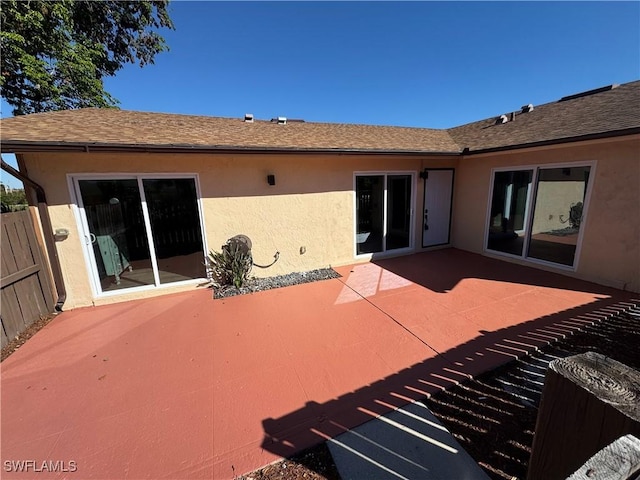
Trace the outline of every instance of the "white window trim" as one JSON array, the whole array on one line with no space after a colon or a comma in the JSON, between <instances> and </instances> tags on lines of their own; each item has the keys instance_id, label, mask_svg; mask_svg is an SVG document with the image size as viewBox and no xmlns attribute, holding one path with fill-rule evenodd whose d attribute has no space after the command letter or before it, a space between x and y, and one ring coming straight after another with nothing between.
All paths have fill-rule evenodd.
<instances>
[{"instance_id":1,"label":"white window trim","mask_svg":"<svg viewBox=\"0 0 640 480\"><path fill-rule=\"evenodd\" d=\"M579 265L585 228L580 228L578 236L573 265L569 266L534 258L528 257L529 237L532 225L535 206L533 200L537 195L539 170L544 169L582 167L590 167L589 180L586 190L581 225L586 226L590 208L591 193L595 182L597 161L592 159L587 161L551 163L544 163L525 165L498 167L492 168L490 175L490 188L488 193L483 248L485 254L516 259L525 262L555 268L559 270L577 272ZM522 255L518 255L487 249L491 214L491 205L493 197L494 181L496 172L513 171L525 171L532 170L533 174L529 191L527 196L524 225L525 240Z\"/></svg>"},{"instance_id":2,"label":"white window trim","mask_svg":"<svg viewBox=\"0 0 640 480\"><path fill-rule=\"evenodd\" d=\"M352 203L353 219L353 230L352 243L354 260L370 260L380 258L391 257L415 252L415 210L417 189L416 182L417 172L409 170L393 171L382 170L384 171L354 171L353 176L353 199ZM384 202L383 217L383 247L386 249L381 252L358 254L357 249L356 237L357 233L357 208L356 185L358 176L384 176L384 185L383 198ZM386 250L387 220L387 178L394 175L409 175L411 178L411 186L412 190L411 194L409 246L401 249Z\"/></svg>"},{"instance_id":3,"label":"white window trim","mask_svg":"<svg viewBox=\"0 0 640 480\"><path fill-rule=\"evenodd\" d=\"M92 293L94 299L113 297L151 290L165 289L188 285L197 285L207 278L199 278L164 284L159 283L157 276L157 261L151 233L149 229L148 214L142 183L142 179L194 179L198 212L200 222L203 248L203 260L209 251L204 220L202 201L199 177L198 173L169 173L165 172L157 173L127 173L118 172L114 173L70 173L66 175L67 182L73 215L76 222L76 227L81 244L85 266L90 282ZM153 267L155 284L103 292L99 281L93 249L88 246L85 234L89 229L86 223L86 216L80 211L83 207L79 187L78 180L119 180L122 179L137 180L139 189L142 194L141 200L146 231L149 240L150 254Z\"/></svg>"}]
</instances>

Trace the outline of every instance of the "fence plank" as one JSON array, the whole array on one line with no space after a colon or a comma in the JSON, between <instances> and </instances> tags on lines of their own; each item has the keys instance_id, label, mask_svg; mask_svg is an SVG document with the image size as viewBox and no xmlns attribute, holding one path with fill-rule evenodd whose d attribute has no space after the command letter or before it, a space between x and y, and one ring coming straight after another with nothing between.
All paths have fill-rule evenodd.
<instances>
[{"instance_id":1,"label":"fence plank","mask_svg":"<svg viewBox=\"0 0 640 480\"><path fill-rule=\"evenodd\" d=\"M22 312L20 308L14 286L13 285L1 290L1 315L3 329L9 341L13 340L19 333L25 329Z\"/></svg>"},{"instance_id":2,"label":"fence plank","mask_svg":"<svg viewBox=\"0 0 640 480\"><path fill-rule=\"evenodd\" d=\"M16 261L13 255L12 243L10 242L8 230L12 222L5 222L4 218L13 215L7 214L3 214L1 225L2 227L2 248L0 249L2 258L2 276L14 273L19 270L17 266Z\"/></svg>"},{"instance_id":3,"label":"fence plank","mask_svg":"<svg viewBox=\"0 0 640 480\"><path fill-rule=\"evenodd\" d=\"M41 267L37 277L40 283L42 292L46 307L46 312L53 312L56 303L55 299L57 295L49 262L49 260L45 255L45 247L44 240L40 233L41 231L36 224L38 221L35 215L31 214L30 219L29 228L33 233L30 237L35 260L37 264Z\"/></svg>"},{"instance_id":4,"label":"fence plank","mask_svg":"<svg viewBox=\"0 0 640 480\"><path fill-rule=\"evenodd\" d=\"M18 222L15 221L8 225L7 226L7 231L9 239L9 244L11 245L14 258L18 269L21 270L33 265L32 258L30 260L18 233Z\"/></svg>"},{"instance_id":5,"label":"fence plank","mask_svg":"<svg viewBox=\"0 0 640 480\"><path fill-rule=\"evenodd\" d=\"M29 325L42 316L50 312L49 311L42 287L37 274L27 278L25 283L29 289L33 303L32 304L36 313L28 323Z\"/></svg>"},{"instance_id":6,"label":"fence plank","mask_svg":"<svg viewBox=\"0 0 640 480\"><path fill-rule=\"evenodd\" d=\"M20 239L17 226L20 220L25 218L16 212L12 214L8 214L9 220L5 226L8 238L8 245L14 259L17 271L23 270L33 266L33 262L29 260L24 244ZM39 315L36 307L32 304L32 300L29 288L23 281L14 285L16 295L21 313L22 327L20 331L29 326L32 321L33 317ZM18 319L13 319L13 323L19 324Z\"/></svg>"},{"instance_id":7,"label":"fence plank","mask_svg":"<svg viewBox=\"0 0 640 480\"><path fill-rule=\"evenodd\" d=\"M2 219L0 231L2 236L0 283L1 290L0 317L2 325L2 335L1 340L3 347L36 320L52 311L54 303L54 293L50 279L51 275L41 247L42 242L38 242L31 212L27 210L19 212L2 214Z\"/></svg>"},{"instance_id":8,"label":"fence plank","mask_svg":"<svg viewBox=\"0 0 640 480\"><path fill-rule=\"evenodd\" d=\"M25 240L25 248L27 248L33 262L39 266L39 271L36 277L38 282L37 297L40 314L52 311L54 304L54 290L51 281L51 273L48 269L49 265L45 258L41 245L43 243L38 241L34 224L34 218L30 211L29 216L25 215L23 220L18 228L18 233L23 232L19 237Z\"/></svg>"}]
</instances>

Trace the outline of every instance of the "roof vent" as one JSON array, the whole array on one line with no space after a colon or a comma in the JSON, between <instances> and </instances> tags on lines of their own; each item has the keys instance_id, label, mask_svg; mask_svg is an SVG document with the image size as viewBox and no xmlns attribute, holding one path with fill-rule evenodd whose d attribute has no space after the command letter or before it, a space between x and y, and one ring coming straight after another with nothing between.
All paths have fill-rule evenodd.
<instances>
[{"instance_id":1,"label":"roof vent","mask_svg":"<svg viewBox=\"0 0 640 480\"><path fill-rule=\"evenodd\" d=\"M505 116L504 114L502 115L496 119L496 125L503 124L508 122L508 118L506 114Z\"/></svg>"},{"instance_id":2,"label":"roof vent","mask_svg":"<svg viewBox=\"0 0 640 480\"><path fill-rule=\"evenodd\" d=\"M522 106L521 109L521 113L528 113L534 110L534 108L533 104L527 104L529 105Z\"/></svg>"},{"instance_id":3,"label":"roof vent","mask_svg":"<svg viewBox=\"0 0 640 480\"><path fill-rule=\"evenodd\" d=\"M254 115L250 113L246 113L244 116L244 122L249 123L253 123L254 121Z\"/></svg>"},{"instance_id":4,"label":"roof vent","mask_svg":"<svg viewBox=\"0 0 640 480\"><path fill-rule=\"evenodd\" d=\"M277 119L277 123L280 124L285 125L287 122L287 118L283 116L279 116Z\"/></svg>"}]
</instances>

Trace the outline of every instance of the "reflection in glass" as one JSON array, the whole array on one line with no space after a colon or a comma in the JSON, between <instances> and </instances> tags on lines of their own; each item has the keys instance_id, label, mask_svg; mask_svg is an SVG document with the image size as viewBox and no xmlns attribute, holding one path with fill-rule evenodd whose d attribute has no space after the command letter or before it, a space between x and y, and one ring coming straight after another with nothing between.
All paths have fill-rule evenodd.
<instances>
[{"instance_id":1,"label":"reflection in glass","mask_svg":"<svg viewBox=\"0 0 640 480\"><path fill-rule=\"evenodd\" d=\"M90 234L98 274L102 292L155 284L137 181L133 178L125 180L79 180L79 185Z\"/></svg>"},{"instance_id":2,"label":"reflection in glass","mask_svg":"<svg viewBox=\"0 0 640 480\"><path fill-rule=\"evenodd\" d=\"M186 179L142 179L150 221L159 273L160 283L163 284L206 277L201 227L197 203L197 197L194 178Z\"/></svg>"},{"instance_id":3,"label":"reflection in glass","mask_svg":"<svg viewBox=\"0 0 640 480\"><path fill-rule=\"evenodd\" d=\"M522 256L523 248L526 225L526 217L533 173L532 169L531 170L514 171L496 172L494 178L491 211L491 216L489 220L489 229L487 249Z\"/></svg>"},{"instance_id":4,"label":"reflection in glass","mask_svg":"<svg viewBox=\"0 0 640 480\"><path fill-rule=\"evenodd\" d=\"M540 169L538 177L536 200L531 231L531 235L528 252L528 257L565 265L572 266L574 262L576 248L582 221L582 212L587 188L590 169L589 167Z\"/></svg>"},{"instance_id":5,"label":"reflection in glass","mask_svg":"<svg viewBox=\"0 0 640 480\"><path fill-rule=\"evenodd\" d=\"M387 175L387 225L386 250L405 248L410 247L411 202L411 175Z\"/></svg>"},{"instance_id":6,"label":"reflection in glass","mask_svg":"<svg viewBox=\"0 0 640 480\"><path fill-rule=\"evenodd\" d=\"M356 176L356 220L357 224L356 239L356 249L358 254L379 252L383 250L383 218L384 196L384 176L380 175L374 176Z\"/></svg>"}]
</instances>

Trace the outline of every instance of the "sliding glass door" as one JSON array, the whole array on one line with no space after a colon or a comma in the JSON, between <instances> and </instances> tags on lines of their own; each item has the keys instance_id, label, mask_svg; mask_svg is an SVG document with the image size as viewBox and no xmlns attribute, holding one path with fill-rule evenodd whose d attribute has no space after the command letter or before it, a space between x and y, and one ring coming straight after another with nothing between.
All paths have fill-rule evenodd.
<instances>
[{"instance_id":1,"label":"sliding glass door","mask_svg":"<svg viewBox=\"0 0 640 480\"><path fill-rule=\"evenodd\" d=\"M413 174L356 174L355 181L355 200L356 230L355 249L357 255L410 249L412 245L413 192L412 187L414 180Z\"/></svg>"},{"instance_id":2,"label":"sliding glass door","mask_svg":"<svg viewBox=\"0 0 640 480\"><path fill-rule=\"evenodd\" d=\"M493 175L492 195L486 245L487 250L524 258L571 267L575 266L582 224L585 216L591 166L587 165L570 165L557 167L538 167L519 170L495 171Z\"/></svg>"},{"instance_id":3,"label":"sliding glass door","mask_svg":"<svg viewBox=\"0 0 640 480\"><path fill-rule=\"evenodd\" d=\"M91 265L91 271L98 293L103 293L143 287L147 288L205 277L203 237L195 178L145 178L139 176L134 178L75 178L75 185L84 233L84 239Z\"/></svg>"},{"instance_id":4,"label":"sliding glass door","mask_svg":"<svg viewBox=\"0 0 640 480\"><path fill-rule=\"evenodd\" d=\"M149 220L158 267L159 280L161 284L172 283L189 279L205 277L203 254L203 236L200 223L196 189L194 179L186 178L184 179L143 179L144 194L149 214Z\"/></svg>"},{"instance_id":5,"label":"sliding glass door","mask_svg":"<svg viewBox=\"0 0 640 480\"><path fill-rule=\"evenodd\" d=\"M531 235L529 236L528 257L549 262L570 266L574 264L580 231L582 224L584 206L588 183L590 166L579 167L540 169L537 177L536 196L531 227Z\"/></svg>"},{"instance_id":6,"label":"sliding glass door","mask_svg":"<svg viewBox=\"0 0 640 480\"><path fill-rule=\"evenodd\" d=\"M384 251L384 203L385 177L381 175L356 176L356 221L357 225L356 236L356 254L362 254Z\"/></svg>"}]
</instances>

